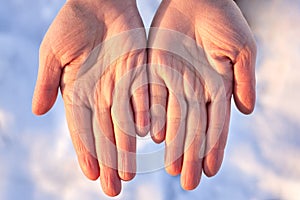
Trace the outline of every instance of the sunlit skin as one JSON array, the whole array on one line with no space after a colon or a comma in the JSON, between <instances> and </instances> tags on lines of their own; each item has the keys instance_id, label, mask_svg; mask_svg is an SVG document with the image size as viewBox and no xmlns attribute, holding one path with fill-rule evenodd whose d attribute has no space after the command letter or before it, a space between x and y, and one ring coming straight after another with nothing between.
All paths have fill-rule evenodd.
<instances>
[{"instance_id":1,"label":"sunlit skin","mask_svg":"<svg viewBox=\"0 0 300 200\"><path fill-rule=\"evenodd\" d=\"M38 115L48 112L55 103L59 88L64 101L68 125L75 150L83 173L91 180L100 179L103 191L110 196L116 196L121 192L121 180L128 181L134 178L136 170L136 135L145 136L149 130L151 114L151 136L156 143L166 142L166 160L165 165L167 172L173 175L181 174L181 183L183 188L189 190L196 188L200 181L202 170L208 176L216 175L221 165L228 132L230 113L230 102L232 94L239 110L247 115L253 111L255 102L255 80L254 69L256 53L256 46L250 30L240 11L231 0L216 0L212 1L198 0L163 0L152 23L152 27L176 31L193 39L206 54L199 58L204 62L209 75L199 74L186 62L173 55L151 47L151 41L146 52L147 36L141 37L127 37L110 50L99 53L109 57L114 54L113 48L124 49L126 54L118 57L100 76L94 74L95 65L84 73L80 71L90 58L91 53L104 42L123 32L138 29L144 33L143 24L137 9L135 0L68 0L60 11L48 30L40 47L39 70L33 100L33 112ZM153 30L149 34L149 41L159 40L172 42L172 37L166 38ZM143 77L144 82L150 79L149 90L147 84L135 90L131 88L139 77ZM148 63L148 75L135 69ZM179 76L164 70L161 65L168 66L178 72ZM126 93L130 94L130 104L124 104ZM160 111L166 110L166 116L154 109L160 103ZM187 101L176 100L176 95L187 97ZM215 78L218 78L217 88L212 84ZM173 43L178 47L182 44L174 39ZM188 86L181 83L184 79L188 80ZM157 130L158 122L162 123L162 128ZM165 83L173 84L174 91ZM218 91L224 88L224 96ZM106 63L99 58L98 64ZM186 118L179 120L183 113ZM224 100L220 105L216 100ZM124 76L130 79L124 82ZM130 123L130 118L134 119L134 123ZM118 86L121 90L113 90ZM199 119L195 125L194 119ZM217 130L221 128L220 136ZM133 49L137 45L140 49ZM151 113L147 113L151 106ZM222 106L216 109L217 104Z\"/></svg>"},{"instance_id":2,"label":"sunlit skin","mask_svg":"<svg viewBox=\"0 0 300 200\"><path fill-rule=\"evenodd\" d=\"M104 192L111 197L119 194L121 190L121 180L130 181L135 175L135 159L136 143L135 135L124 133L119 127L115 125L117 121L109 109L117 103L112 97L113 87L127 71L146 63L146 53L145 49L129 52L112 63L100 80L94 80L94 85L88 84L91 77L87 77L87 84L79 82L83 86L82 91L90 92L93 88L97 88L94 95L94 104L90 106L88 101L83 100L87 97L80 94L78 88L74 88L77 78L79 70L90 54L98 45L116 35L126 31L138 28L144 32L143 25L134 0L119 1L115 0L69 0L62 8L48 30L40 47L39 70L33 100L33 112L38 115L44 114L53 106L60 88L65 106L67 120L73 143L83 173L91 180L96 180L100 175L100 181ZM137 95L132 95L132 105L129 109L139 127L149 127L148 100L148 91L147 86L135 91ZM124 38L124 44L118 44L117 48L121 48L125 45L137 43L146 45L146 33L143 38ZM148 132L147 128L136 132L143 137ZM100 127L103 131L103 135L99 135L95 130ZM79 95L79 101L73 103L74 95ZM109 56L115 52L108 52L104 54ZM124 151L117 153L117 148Z\"/></svg>"},{"instance_id":3,"label":"sunlit skin","mask_svg":"<svg viewBox=\"0 0 300 200\"><path fill-rule=\"evenodd\" d=\"M226 93L223 106L227 109L226 113L218 113L213 109L214 101L207 83L211 81L211 77L202 75L190 69L187 63L181 60L176 56L169 52L151 48L152 41L148 52L149 72L150 80L161 80L161 84L150 84L150 98L151 106L159 104L166 109L166 122L165 126L159 129L160 123L165 117L157 114L155 109L151 109L151 134L154 141L158 143L165 141L166 146L165 161L166 171L172 175L181 174L181 184L184 189L189 190L196 188L200 181L202 171L208 176L214 176L218 171L222 163L229 128L231 96L233 95L237 108L244 114L249 114L253 111L255 103L255 75L256 45L247 23L238 8L232 0L216 0L212 1L202 0L163 0L153 20L148 41L158 40L160 44L166 41L173 47L180 48L181 41L174 37L174 41L170 41L173 37L171 33L165 35L156 33L155 29L166 29L175 31L192 38L199 47L204 50L206 56L202 56L203 62L208 62L215 71L214 77L221 77ZM198 99L199 113L195 115L195 101L189 97L188 92L181 80L172 73L168 73L165 66L170 67L181 74L191 84ZM223 114L225 122L219 135L216 131L211 131L218 123L213 118ZM180 82L176 87L175 95L169 84L175 79ZM200 149L206 134L205 151ZM186 98L180 102L176 99L176 95ZM181 114L186 117L179 121ZM201 122L194 123L197 118ZM179 124L183 127L179 131Z\"/></svg>"}]
</instances>

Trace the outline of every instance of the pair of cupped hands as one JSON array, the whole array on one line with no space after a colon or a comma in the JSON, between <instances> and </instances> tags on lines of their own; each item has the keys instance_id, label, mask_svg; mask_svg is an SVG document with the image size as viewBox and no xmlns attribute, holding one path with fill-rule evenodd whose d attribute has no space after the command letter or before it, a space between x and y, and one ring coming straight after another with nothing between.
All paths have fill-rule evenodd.
<instances>
[{"instance_id":1,"label":"pair of cupped hands","mask_svg":"<svg viewBox=\"0 0 300 200\"><path fill-rule=\"evenodd\" d=\"M203 171L207 176L214 176L218 171L222 162L229 128L231 96L233 95L237 107L244 115L253 112L255 101L255 73L256 45L250 30L239 9L232 0L163 0L153 20L149 33L148 38L136 5L135 0L68 0L60 11L47 32L40 47L40 57L39 70L33 100L33 112L38 115L44 114L53 106L60 88L64 103L68 125L75 150L83 173L91 180L100 179L103 191L110 196L117 196L121 190L121 180L128 181L134 178L136 171L136 135L143 137L149 132L156 144L165 141L165 169L171 175L181 174L181 184L184 189L191 190L198 186Z\"/></svg>"}]
</instances>

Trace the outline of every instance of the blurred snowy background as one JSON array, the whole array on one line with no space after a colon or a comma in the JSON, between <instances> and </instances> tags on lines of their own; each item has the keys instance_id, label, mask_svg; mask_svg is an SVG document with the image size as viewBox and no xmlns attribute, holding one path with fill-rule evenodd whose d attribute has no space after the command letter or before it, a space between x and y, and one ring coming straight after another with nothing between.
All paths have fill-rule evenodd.
<instances>
[{"instance_id":1,"label":"blurred snowy background","mask_svg":"<svg viewBox=\"0 0 300 200\"><path fill-rule=\"evenodd\" d=\"M292 200L300 199L300 90L300 0L239 0L240 5L254 32L259 47L257 66L258 97L256 111L250 116L243 116L233 107L230 135L223 165L218 175L209 179L203 176L201 184L196 190L189 192L183 191L180 187L179 177L172 177L166 174L164 170L159 170L152 173L138 175L133 181L123 184L123 193L114 199L146 200L151 199L159 200L212 199L253 199L277 200L281 199ZM0 0L0 160L0 200L26 200L41 199L45 200L70 199L108 199L102 192L98 181L94 182L87 180L81 172L79 168L66 125L62 101L60 97L52 110L46 115L42 117L36 117L31 112L31 100L37 73L38 61L38 48L43 36L51 22L64 2L56 0L8 0ZM139 6L146 26L149 27L152 18L160 0L138 0ZM138 149L148 151L159 146L145 143Z\"/></svg>"}]
</instances>

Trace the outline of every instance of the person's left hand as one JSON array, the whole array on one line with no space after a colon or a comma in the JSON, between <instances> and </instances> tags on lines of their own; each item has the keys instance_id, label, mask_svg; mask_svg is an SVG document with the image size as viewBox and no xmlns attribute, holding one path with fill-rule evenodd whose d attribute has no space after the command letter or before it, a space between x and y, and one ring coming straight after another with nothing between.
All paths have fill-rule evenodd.
<instances>
[{"instance_id":1,"label":"person's left hand","mask_svg":"<svg viewBox=\"0 0 300 200\"><path fill-rule=\"evenodd\" d=\"M213 1L201 0L163 0L153 20L148 42L149 46L148 57L149 66L148 73L150 85L151 125L151 134L154 141L158 143L165 141L166 148L165 157L165 167L167 172L172 175L181 174L181 184L184 189L190 190L196 188L200 181L202 171L208 176L214 176L218 171L222 163L229 127L231 100L232 94L239 110L246 115L253 111L255 102L255 74L256 44L246 21L238 8L232 0L217 0Z\"/></svg>"}]
</instances>

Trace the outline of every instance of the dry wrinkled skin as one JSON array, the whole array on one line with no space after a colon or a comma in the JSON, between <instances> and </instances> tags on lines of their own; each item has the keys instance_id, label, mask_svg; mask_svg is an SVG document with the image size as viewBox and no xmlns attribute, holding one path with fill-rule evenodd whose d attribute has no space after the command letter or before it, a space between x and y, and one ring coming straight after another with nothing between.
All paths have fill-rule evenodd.
<instances>
[{"instance_id":1,"label":"dry wrinkled skin","mask_svg":"<svg viewBox=\"0 0 300 200\"><path fill-rule=\"evenodd\" d=\"M146 34L134 0L122 1L96 1L70 0L62 8L53 22L45 36L40 48L40 61L39 72L33 99L33 112L40 115L46 113L55 102L58 90L60 87L65 106L68 125L81 168L85 175L95 181L100 175L100 181L104 192L110 196L117 196L121 190L121 180L130 180L134 177L136 169L136 133L143 136L148 132L147 126L149 126L147 77L145 65L146 61Z\"/></svg>"},{"instance_id":2,"label":"dry wrinkled skin","mask_svg":"<svg viewBox=\"0 0 300 200\"><path fill-rule=\"evenodd\" d=\"M148 41L149 48L148 55L148 74L150 83L151 131L152 138L156 142L161 142L165 140L166 147L165 160L165 165L167 172L173 175L181 174L181 184L183 188L188 190L196 188L200 181L202 169L207 176L214 176L218 171L222 163L229 127L231 98L233 94L238 110L246 114L253 112L255 101L255 77L254 73L256 54L256 45L248 25L237 6L230 0L205 1L201 0L164 0L160 6L152 23Z\"/></svg>"},{"instance_id":3,"label":"dry wrinkled skin","mask_svg":"<svg viewBox=\"0 0 300 200\"><path fill-rule=\"evenodd\" d=\"M155 142L166 142L165 169L172 175L181 174L181 181L184 189L193 189L199 184L202 171L208 176L214 176L221 166L228 133L230 114L230 104L232 93L239 110L246 114L251 113L254 108L255 98L255 83L254 68L256 53L256 47L250 29L236 5L230 0L216 0L212 1L196 0L164 0L155 17L149 35L147 53L146 48L147 43L145 31L134 0L121 1L117 0L68 0L51 25L40 47L40 61L39 72L33 99L33 112L38 115L46 113L53 105L60 87L64 102L68 124L75 150L82 170L88 178L95 180L99 177L104 192L110 196L117 196L121 190L121 180L131 180L136 172L136 134L143 136L147 134L149 125L148 83L150 87L151 121L151 136Z\"/></svg>"}]
</instances>

